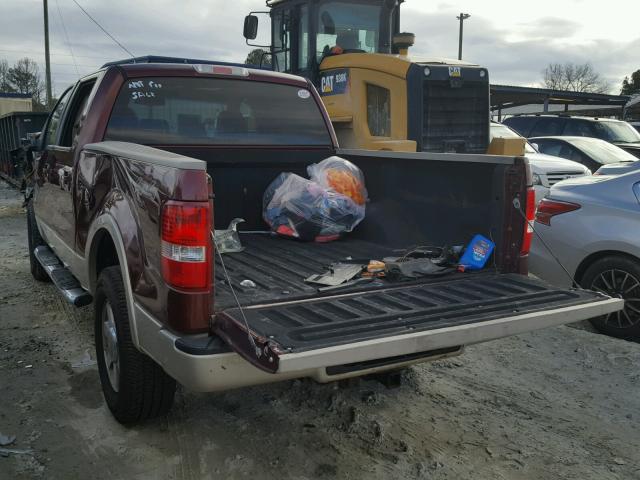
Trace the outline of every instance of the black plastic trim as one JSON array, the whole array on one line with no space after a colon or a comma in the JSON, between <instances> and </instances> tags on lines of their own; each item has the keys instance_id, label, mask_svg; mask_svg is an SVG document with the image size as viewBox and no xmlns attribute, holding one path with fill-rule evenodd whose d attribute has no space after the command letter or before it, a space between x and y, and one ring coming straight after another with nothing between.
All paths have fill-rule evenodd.
<instances>
[{"instance_id":1,"label":"black plastic trim","mask_svg":"<svg viewBox=\"0 0 640 480\"><path fill-rule=\"evenodd\" d=\"M175 347L179 350L187 354L199 356L221 354L231 352L232 350L219 336L199 336L197 337L183 337L175 340Z\"/></svg>"},{"instance_id":2,"label":"black plastic trim","mask_svg":"<svg viewBox=\"0 0 640 480\"><path fill-rule=\"evenodd\" d=\"M347 364L332 366L326 368L326 374L332 376L355 372L364 370L374 368L426 358L456 353L461 351L462 346L455 346L427 351L419 352L391 357Z\"/></svg>"}]
</instances>

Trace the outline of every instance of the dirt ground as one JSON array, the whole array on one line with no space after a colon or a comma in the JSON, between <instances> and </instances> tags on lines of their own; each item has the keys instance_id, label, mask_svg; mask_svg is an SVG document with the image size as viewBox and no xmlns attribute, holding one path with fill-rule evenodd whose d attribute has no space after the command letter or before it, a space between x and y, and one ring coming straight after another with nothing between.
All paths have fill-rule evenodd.
<instances>
[{"instance_id":1,"label":"dirt ground","mask_svg":"<svg viewBox=\"0 0 640 480\"><path fill-rule=\"evenodd\" d=\"M606 337L581 329L562 327L469 347L463 356L412 368L406 373L402 387L389 390L374 381L358 381L346 386L319 385L309 381L294 381L219 394L196 394L180 389L170 416L130 429L114 422L103 401L94 359L91 307L78 310L65 304L52 285L35 282L29 274L24 214L19 193L0 180L0 479L233 479L237 478L332 479L599 479L640 479L640 345Z\"/></svg>"}]
</instances>

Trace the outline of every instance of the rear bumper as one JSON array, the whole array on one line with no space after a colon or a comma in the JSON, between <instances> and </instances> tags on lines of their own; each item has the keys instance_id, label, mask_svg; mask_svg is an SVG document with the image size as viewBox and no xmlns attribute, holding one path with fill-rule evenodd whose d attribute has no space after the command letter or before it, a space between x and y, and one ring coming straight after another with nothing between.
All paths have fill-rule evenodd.
<instances>
[{"instance_id":1,"label":"rear bumper","mask_svg":"<svg viewBox=\"0 0 640 480\"><path fill-rule=\"evenodd\" d=\"M214 392L305 377L313 378L317 382L324 383L401 368L429 360L435 360L458 355L462 352L462 348L452 352L432 355L425 357L365 368L355 368L351 371L334 374L329 374L324 366L272 374L256 368L235 352L228 352L209 355L193 355L176 348L176 341L180 338L167 330L141 307L135 304L135 318L139 331L140 349L160 364L168 374L190 390L201 392Z\"/></svg>"},{"instance_id":2,"label":"rear bumper","mask_svg":"<svg viewBox=\"0 0 640 480\"><path fill-rule=\"evenodd\" d=\"M328 375L325 368L329 367L417 353L482 342L544 328L578 321L620 310L624 304L623 300L604 298L603 300L582 305L520 315L470 324L389 337L296 353L285 354L280 357L279 368L276 373L268 373L255 367L235 353L228 352L211 355L192 355L176 348L175 343L178 337L166 329L137 304L135 308L135 320L138 330L139 348L161 365L167 373L189 389L196 391L218 391L302 377L310 377L321 382L331 381L398 368L426 361L422 358L366 369L339 375Z\"/></svg>"}]
</instances>

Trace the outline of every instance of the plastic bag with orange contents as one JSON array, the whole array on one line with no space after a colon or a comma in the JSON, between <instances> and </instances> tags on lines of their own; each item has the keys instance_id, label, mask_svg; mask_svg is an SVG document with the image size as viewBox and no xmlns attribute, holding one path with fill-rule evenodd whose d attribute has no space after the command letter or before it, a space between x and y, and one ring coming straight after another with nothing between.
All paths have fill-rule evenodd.
<instances>
[{"instance_id":1,"label":"plastic bag with orange contents","mask_svg":"<svg viewBox=\"0 0 640 480\"><path fill-rule=\"evenodd\" d=\"M338 193L346 196L352 199L357 205L364 206L367 200L367 191L365 185L364 176L361 170L354 164L346 160L336 156L332 156L316 164L310 165L307 169L310 179L325 188L331 189Z\"/></svg>"}]
</instances>

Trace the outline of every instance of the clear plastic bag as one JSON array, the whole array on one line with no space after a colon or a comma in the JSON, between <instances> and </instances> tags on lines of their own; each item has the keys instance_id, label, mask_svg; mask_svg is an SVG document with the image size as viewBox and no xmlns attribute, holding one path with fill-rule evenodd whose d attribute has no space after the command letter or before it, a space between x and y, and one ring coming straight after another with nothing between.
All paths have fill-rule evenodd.
<instances>
[{"instance_id":1,"label":"clear plastic bag","mask_svg":"<svg viewBox=\"0 0 640 480\"><path fill-rule=\"evenodd\" d=\"M365 180L362 171L355 165L347 160L336 156L332 156L316 164L310 165L307 169L310 179L325 188L331 189L352 199L357 205L364 206L367 200L367 191L365 187Z\"/></svg>"},{"instance_id":2,"label":"clear plastic bag","mask_svg":"<svg viewBox=\"0 0 640 480\"><path fill-rule=\"evenodd\" d=\"M263 218L272 230L282 235L294 237L307 241L327 242L339 238L343 233L350 232L362 221L365 215L365 206L357 204L349 197L293 173L282 173L272 182L264 193L263 202Z\"/></svg>"}]
</instances>

